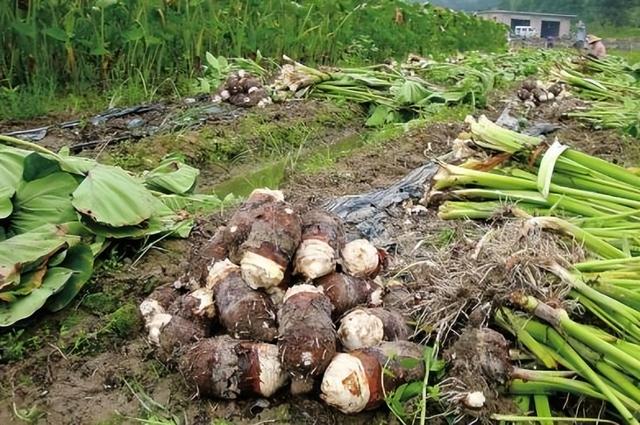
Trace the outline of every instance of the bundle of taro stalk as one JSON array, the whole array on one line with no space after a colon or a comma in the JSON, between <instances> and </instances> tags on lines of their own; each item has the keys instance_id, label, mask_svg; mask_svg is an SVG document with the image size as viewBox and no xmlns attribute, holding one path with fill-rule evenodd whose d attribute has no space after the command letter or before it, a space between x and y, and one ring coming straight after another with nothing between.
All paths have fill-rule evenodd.
<instances>
[{"instance_id":1,"label":"bundle of taro stalk","mask_svg":"<svg viewBox=\"0 0 640 425\"><path fill-rule=\"evenodd\" d=\"M384 394L407 382L424 378L423 348L407 340L411 332L401 314L383 305L396 297L393 290L380 288L373 280L386 262L386 254L362 238L346 243L341 221L324 211L313 210L301 216L286 202L281 191L255 190L224 227L219 228L205 250L210 258L209 265L191 292L182 294L171 286L158 288L141 304L140 309L145 319L149 341L156 346L161 358L175 362L184 375L193 383L200 395L231 399L246 395L270 397L289 383L292 394L309 393L319 384L322 400L346 413L353 413L377 407L384 402Z\"/></svg>"}]
</instances>

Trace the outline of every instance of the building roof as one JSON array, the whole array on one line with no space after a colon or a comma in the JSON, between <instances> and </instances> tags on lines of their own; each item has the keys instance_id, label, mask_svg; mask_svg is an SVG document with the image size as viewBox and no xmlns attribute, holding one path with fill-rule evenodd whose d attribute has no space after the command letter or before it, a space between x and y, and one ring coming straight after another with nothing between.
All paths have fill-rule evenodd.
<instances>
[{"instance_id":1,"label":"building roof","mask_svg":"<svg viewBox=\"0 0 640 425\"><path fill-rule=\"evenodd\" d=\"M497 9L486 10L478 11L477 14L487 14L494 13L513 14L523 15L542 16L555 17L562 18L576 18L578 15L567 14L545 13L536 12L514 11L505 10Z\"/></svg>"}]
</instances>

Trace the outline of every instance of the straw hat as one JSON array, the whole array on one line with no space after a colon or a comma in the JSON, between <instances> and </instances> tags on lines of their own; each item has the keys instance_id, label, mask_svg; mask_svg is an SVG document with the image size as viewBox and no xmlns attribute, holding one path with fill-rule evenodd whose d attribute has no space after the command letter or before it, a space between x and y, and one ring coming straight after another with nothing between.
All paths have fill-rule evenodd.
<instances>
[{"instance_id":1,"label":"straw hat","mask_svg":"<svg viewBox=\"0 0 640 425\"><path fill-rule=\"evenodd\" d=\"M601 40L603 39L594 35L591 34L587 36L586 40L588 44L591 44Z\"/></svg>"}]
</instances>

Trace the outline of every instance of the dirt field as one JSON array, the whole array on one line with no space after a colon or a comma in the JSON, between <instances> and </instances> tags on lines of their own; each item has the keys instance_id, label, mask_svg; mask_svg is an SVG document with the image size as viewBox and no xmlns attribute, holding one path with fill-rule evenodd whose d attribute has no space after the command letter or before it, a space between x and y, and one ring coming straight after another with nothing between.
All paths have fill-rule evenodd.
<instances>
[{"instance_id":1,"label":"dirt field","mask_svg":"<svg viewBox=\"0 0 640 425\"><path fill-rule=\"evenodd\" d=\"M349 417L328 408L316 398L293 398L282 393L273 400L246 400L227 402L195 398L182 376L155 359L153 350L146 341L136 305L157 286L174 281L191 266L190 257L232 211L225 211L202 220L189 239L164 241L138 260L130 247L122 247L102 263L99 271L72 305L58 314L37 316L12 333L0 335L3 357L0 367L0 424L22 423L19 416L38 424L87 424L170 423L160 421L173 418L187 424L379 424L394 423L393 417L385 409ZM201 188L211 188L223 181L248 171L257 157L278 157L278 151L264 150L271 133L278 135L298 131L297 139L288 140L286 150L310 155L350 137L366 135L361 116L318 103L296 103L289 105L276 105L264 111L231 115L233 119L203 123L199 128L160 134L139 141L85 150L82 155L101 155L106 161L138 169L177 149L184 153L189 161L202 168ZM463 127L461 122L427 124L405 133L396 134L377 143L362 143L346 154L333 157L326 164L310 169L288 168L281 187L293 204L303 210L339 196L357 194L389 185L413 169L450 150L451 143ZM412 213L406 204L391 210L392 221L386 225L393 230L395 239L389 277L420 260L420 252L413 249L423 240L422 250L436 249L450 235L482 234L476 225L442 222L432 212ZM556 134L561 140L591 153L629 165L637 163L638 149L612 132L594 132L574 122L566 122L552 111L541 109L530 114L529 119L545 119L564 127ZM223 159L211 140L236 135L254 151ZM117 133L121 126L116 129L69 139L67 132L54 131L44 144L55 148L65 143L76 144ZM28 123L13 123L10 128L15 129L46 124L47 119ZM493 119L500 113L497 108L484 111Z\"/></svg>"}]
</instances>

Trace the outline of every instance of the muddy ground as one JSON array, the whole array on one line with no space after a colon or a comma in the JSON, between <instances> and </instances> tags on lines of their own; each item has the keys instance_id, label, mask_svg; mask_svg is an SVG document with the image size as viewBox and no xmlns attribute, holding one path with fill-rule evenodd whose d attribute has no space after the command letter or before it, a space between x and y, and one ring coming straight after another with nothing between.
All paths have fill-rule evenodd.
<instances>
[{"instance_id":1,"label":"muddy ground","mask_svg":"<svg viewBox=\"0 0 640 425\"><path fill-rule=\"evenodd\" d=\"M99 270L74 303L62 312L37 316L11 332L1 334L0 395L0 423L85 424L171 423L206 424L393 424L395 420L385 409L348 417L326 407L316 398L293 398L283 393L271 400L244 400L233 402L198 399L178 373L159 362L145 338L136 305L157 286L175 281L190 266L189 257L232 212L226 211L201 220L189 239L164 241L137 261L134 246L122 247L101 263ZM311 167L294 167L287 171L281 187L294 204L305 209L338 196L356 194L387 186L413 169L450 150L451 143L462 128L461 121L425 124L408 132L394 132L373 142L371 130L364 129L361 113L315 102L298 102L293 104L275 105L263 111L238 114L234 120L203 123L199 128L156 135L139 141L96 146L82 152L136 171L158 161L163 155L176 151L184 153L190 162L202 168L201 188L215 188L221 181L246 172L258 158L274 159L285 152L309 150L309 157L320 150L354 136L362 138L347 154L335 155ZM432 211L416 213L406 205L393 209L391 226L396 234L395 258L387 278L421 260L414 248L438 249L455 235L482 234L482 227L441 222ZM564 121L546 109L530 113L530 119L544 118L563 126L557 135L564 141L591 153L632 165L636 165L637 148L611 132L593 132L579 124ZM5 124L3 131L50 123L54 118L30 123ZM249 146L251 152L237 152L224 143L235 138L234 144ZM49 147L60 147L61 134L54 131ZM492 118L496 118L501 108L484 110ZM93 135L73 140L74 145L101 135ZM297 138L285 139L294 131ZM409 277L416 279L419 269Z\"/></svg>"}]
</instances>

